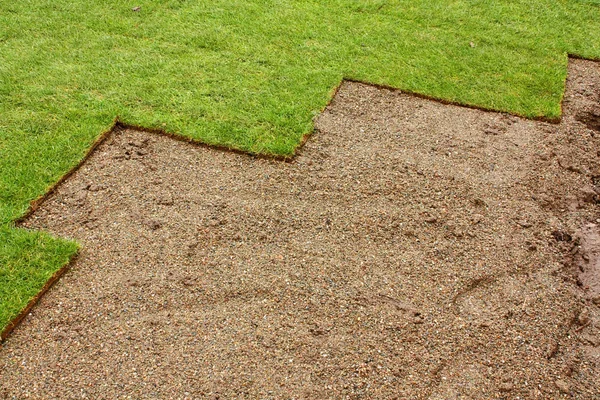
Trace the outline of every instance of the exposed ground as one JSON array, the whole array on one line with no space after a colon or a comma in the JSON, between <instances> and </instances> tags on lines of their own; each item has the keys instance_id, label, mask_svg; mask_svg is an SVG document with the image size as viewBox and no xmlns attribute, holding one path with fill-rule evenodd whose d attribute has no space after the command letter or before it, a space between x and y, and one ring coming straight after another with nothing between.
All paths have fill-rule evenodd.
<instances>
[{"instance_id":1,"label":"exposed ground","mask_svg":"<svg viewBox=\"0 0 600 400\"><path fill-rule=\"evenodd\" d=\"M600 368L600 259L599 166L600 64L575 59L571 64L562 124L556 125L442 104L356 83L344 83L331 105L317 120L318 130L291 164L207 149L157 135L134 131L116 131L70 179L27 220L24 226L79 240L84 248L72 268L42 300L0 350L0 395L4 398L174 398L572 398L598 399Z\"/></svg>"},{"instance_id":2,"label":"exposed ground","mask_svg":"<svg viewBox=\"0 0 600 400\"><path fill-rule=\"evenodd\" d=\"M272 0L137 0L134 4L121 0L0 0L0 331L20 312L50 277L76 252L75 244L33 231L14 229L14 221L22 217L30 201L42 195L80 160L99 133L108 130L117 114L127 124L160 129L208 143L261 154L292 155L305 134L312 132L314 119L330 101L332 89L344 78L394 87L442 99L532 117L559 118L568 55L600 60L600 14L600 0L512 0L507 2L463 0L436 2L429 0Z\"/></svg>"}]
</instances>

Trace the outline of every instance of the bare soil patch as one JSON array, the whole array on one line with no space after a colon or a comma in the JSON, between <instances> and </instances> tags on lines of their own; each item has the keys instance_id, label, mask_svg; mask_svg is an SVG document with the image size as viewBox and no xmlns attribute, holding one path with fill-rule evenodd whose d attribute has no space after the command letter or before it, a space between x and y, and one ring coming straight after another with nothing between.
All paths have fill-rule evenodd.
<instances>
[{"instance_id":1,"label":"bare soil patch","mask_svg":"<svg viewBox=\"0 0 600 400\"><path fill-rule=\"evenodd\" d=\"M130 130L116 131L23 225L78 239L84 248L69 272L48 292L0 350L0 396L6 398L162 398L563 398L598 399L600 327L600 287L599 136L594 120L600 109L600 65L589 61L572 60L561 125L436 103L394 91L346 82L317 122L318 130L293 162L287 163L203 148L158 135Z\"/></svg>"}]
</instances>

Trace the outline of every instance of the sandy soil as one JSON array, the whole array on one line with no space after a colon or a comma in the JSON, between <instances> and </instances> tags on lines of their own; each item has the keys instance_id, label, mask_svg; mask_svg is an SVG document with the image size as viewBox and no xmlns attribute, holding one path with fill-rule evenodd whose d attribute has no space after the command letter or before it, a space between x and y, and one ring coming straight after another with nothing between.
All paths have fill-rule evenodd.
<instances>
[{"instance_id":1,"label":"sandy soil","mask_svg":"<svg viewBox=\"0 0 600 400\"><path fill-rule=\"evenodd\" d=\"M559 398L598 399L600 370L600 256L599 169L600 64L573 59L565 98L563 123L556 125L447 105L357 83L344 83L329 108L317 119L317 131L293 162L286 163L202 148L154 134L117 130L93 155L24 225L81 241L81 256L0 349L0 397L5 398L265 398L419 398L442 399L469 398Z\"/></svg>"}]
</instances>

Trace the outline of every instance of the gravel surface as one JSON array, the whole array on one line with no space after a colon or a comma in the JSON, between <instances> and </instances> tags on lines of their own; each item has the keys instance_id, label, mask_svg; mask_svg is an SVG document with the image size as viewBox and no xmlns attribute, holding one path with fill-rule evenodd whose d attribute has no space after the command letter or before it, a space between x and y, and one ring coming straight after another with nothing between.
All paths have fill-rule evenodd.
<instances>
[{"instance_id":1,"label":"gravel surface","mask_svg":"<svg viewBox=\"0 0 600 400\"><path fill-rule=\"evenodd\" d=\"M0 349L0 397L52 399L183 398L387 398L507 398L599 398L600 354L600 243L599 182L600 63L572 59L562 124L556 125L438 103L394 91L345 82L331 104L317 120L317 130L293 162L287 163L203 148L155 134L117 129L80 169L60 187L24 225L81 241L83 248L72 268L47 294Z\"/></svg>"}]
</instances>

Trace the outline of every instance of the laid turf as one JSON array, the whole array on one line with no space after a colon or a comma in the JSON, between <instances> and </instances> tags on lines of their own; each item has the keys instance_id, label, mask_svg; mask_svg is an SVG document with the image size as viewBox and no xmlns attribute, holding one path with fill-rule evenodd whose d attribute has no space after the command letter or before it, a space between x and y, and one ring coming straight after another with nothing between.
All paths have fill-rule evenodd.
<instances>
[{"instance_id":1,"label":"laid turf","mask_svg":"<svg viewBox=\"0 0 600 400\"><path fill-rule=\"evenodd\" d=\"M259 153L291 155L302 136L312 130L312 119L327 104L333 89L344 77L392 86L448 100L535 117L558 118L566 73L567 53L587 58L600 58L600 6L598 1L527 0L492 2L486 0L456 1L409 0L315 1L195 1L175 0L123 2L119 1L51 0L14 1L0 0L0 249L0 328L17 313L51 273L61 266L75 250L74 244L11 228L12 221L24 213L30 200L37 197L79 160L96 137L109 127L117 114L126 123L162 129L212 143Z\"/></svg>"}]
</instances>

